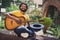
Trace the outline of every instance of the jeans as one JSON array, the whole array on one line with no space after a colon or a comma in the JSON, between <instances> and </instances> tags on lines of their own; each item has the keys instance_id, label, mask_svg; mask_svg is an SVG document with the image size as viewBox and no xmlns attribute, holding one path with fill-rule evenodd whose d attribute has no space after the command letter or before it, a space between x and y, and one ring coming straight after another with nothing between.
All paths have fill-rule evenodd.
<instances>
[{"instance_id":1,"label":"jeans","mask_svg":"<svg viewBox=\"0 0 60 40\"><path fill-rule=\"evenodd\" d=\"M23 26L21 26L17 28L13 31L18 35L19 37L21 33L28 33L29 35L29 37L31 37L35 35L34 31L29 27Z\"/></svg>"}]
</instances>

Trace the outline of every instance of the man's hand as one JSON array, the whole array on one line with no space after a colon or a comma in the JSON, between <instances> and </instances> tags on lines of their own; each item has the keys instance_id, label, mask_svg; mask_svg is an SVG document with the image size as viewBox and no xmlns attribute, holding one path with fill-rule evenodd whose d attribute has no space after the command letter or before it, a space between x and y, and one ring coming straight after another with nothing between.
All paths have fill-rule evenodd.
<instances>
[{"instance_id":1,"label":"man's hand","mask_svg":"<svg viewBox=\"0 0 60 40\"><path fill-rule=\"evenodd\" d=\"M29 28L30 26L30 22L27 22L28 26Z\"/></svg>"},{"instance_id":2,"label":"man's hand","mask_svg":"<svg viewBox=\"0 0 60 40\"><path fill-rule=\"evenodd\" d=\"M19 24L21 23L21 20L17 19L14 20Z\"/></svg>"}]
</instances>

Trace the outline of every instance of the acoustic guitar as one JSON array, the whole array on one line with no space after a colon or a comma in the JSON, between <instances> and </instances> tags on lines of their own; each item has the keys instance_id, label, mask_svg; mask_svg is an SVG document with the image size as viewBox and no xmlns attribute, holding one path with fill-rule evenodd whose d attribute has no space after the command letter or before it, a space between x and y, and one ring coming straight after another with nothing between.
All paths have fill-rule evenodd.
<instances>
[{"instance_id":1,"label":"acoustic guitar","mask_svg":"<svg viewBox=\"0 0 60 40\"><path fill-rule=\"evenodd\" d=\"M26 22L34 22L38 21L36 20L25 21L25 17L23 16L18 17L14 16L12 16L19 19L20 23L17 23L16 20L14 20L8 17L5 18L5 26L7 30L13 30L21 25L26 25ZM44 21L42 20L37 20L40 22Z\"/></svg>"},{"instance_id":2,"label":"acoustic guitar","mask_svg":"<svg viewBox=\"0 0 60 40\"><path fill-rule=\"evenodd\" d=\"M23 22L19 23L18 23L14 20L8 17L5 18L5 26L7 30L13 30L21 25L25 25L26 23L22 21L25 21L25 19L22 15L21 17L16 17L17 18L21 21ZM16 16L12 16L14 17Z\"/></svg>"}]
</instances>

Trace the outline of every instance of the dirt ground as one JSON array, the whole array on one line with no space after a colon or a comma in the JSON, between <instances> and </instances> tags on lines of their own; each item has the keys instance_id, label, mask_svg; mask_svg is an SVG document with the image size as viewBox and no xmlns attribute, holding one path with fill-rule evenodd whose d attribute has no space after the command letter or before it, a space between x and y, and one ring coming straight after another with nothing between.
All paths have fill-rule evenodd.
<instances>
[{"instance_id":1,"label":"dirt ground","mask_svg":"<svg viewBox=\"0 0 60 40\"><path fill-rule=\"evenodd\" d=\"M5 29L1 31L0 32L0 40L32 40L27 38L28 39L26 39L19 37L16 36L16 33L15 35L13 31L9 31ZM36 34L36 38L40 40L60 40L60 39L57 39L52 37L42 36L37 36Z\"/></svg>"},{"instance_id":2,"label":"dirt ground","mask_svg":"<svg viewBox=\"0 0 60 40\"><path fill-rule=\"evenodd\" d=\"M14 35L11 35L0 33L0 40L27 40L29 39L24 39L23 37L23 39ZM60 40L60 39L53 38L44 36L38 36L36 37L40 40Z\"/></svg>"}]
</instances>

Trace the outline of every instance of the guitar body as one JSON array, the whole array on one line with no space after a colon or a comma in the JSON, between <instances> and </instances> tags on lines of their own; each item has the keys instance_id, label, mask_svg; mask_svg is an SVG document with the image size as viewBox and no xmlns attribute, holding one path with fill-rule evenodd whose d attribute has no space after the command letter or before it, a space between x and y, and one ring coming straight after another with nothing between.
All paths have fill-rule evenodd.
<instances>
[{"instance_id":1,"label":"guitar body","mask_svg":"<svg viewBox=\"0 0 60 40\"><path fill-rule=\"evenodd\" d=\"M5 26L7 30L13 30L21 25L25 25L27 23L23 22L18 24L16 21L8 17L6 17L5 22ZM16 17L21 21L25 21L25 19L22 15L21 17ZM15 17L14 15L13 17Z\"/></svg>"}]
</instances>

